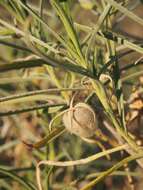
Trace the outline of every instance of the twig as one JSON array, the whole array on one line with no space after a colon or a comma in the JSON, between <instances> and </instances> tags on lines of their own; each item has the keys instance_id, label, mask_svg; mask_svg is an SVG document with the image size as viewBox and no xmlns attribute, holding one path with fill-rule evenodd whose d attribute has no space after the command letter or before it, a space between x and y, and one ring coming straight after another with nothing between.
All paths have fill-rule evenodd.
<instances>
[{"instance_id":1,"label":"twig","mask_svg":"<svg viewBox=\"0 0 143 190\"><path fill-rule=\"evenodd\" d=\"M52 93L64 91L73 91L82 90L86 90L86 88L80 87L76 88L60 88L62 89L55 88L51 89L37 90L24 93L13 95L8 96L0 98L0 102L3 102L19 98L21 98L29 96L37 95L47 93Z\"/></svg>"},{"instance_id":2,"label":"twig","mask_svg":"<svg viewBox=\"0 0 143 190\"><path fill-rule=\"evenodd\" d=\"M64 167L71 166L80 165L84 165L91 162L96 160L108 154L110 154L117 151L123 150L129 147L127 146L129 145L125 144L120 146L119 146L115 148L110 149L103 152L97 153L96 154L83 159L72 161L55 161L49 160L41 161L37 164L36 169L36 174L37 182L39 190L42 190L42 187L40 177L40 166L43 165L57 166Z\"/></svg>"},{"instance_id":3,"label":"twig","mask_svg":"<svg viewBox=\"0 0 143 190\"><path fill-rule=\"evenodd\" d=\"M0 117L11 115L18 114L25 112L33 111L36 110L45 108L50 107L63 106L66 104L53 104L45 103L47 104L43 104L34 106L28 106L30 107L20 109L12 110L4 112L0 112Z\"/></svg>"},{"instance_id":4,"label":"twig","mask_svg":"<svg viewBox=\"0 0 143 190\"><path fill-rule=\"evenodd\" d=\"M114 128L109 125L105 120L104 122L103 122L105 126L111 133L119 143L120 145L124 144L124 141L120 136L115 130ZM128 148L125 149L125 151L131 155L134 155L135 153L132 149L128 147ZM143 168L143 158L141 159L136 160L137 164L138 163L141 168Z\"/></svg>"}]
</instances>

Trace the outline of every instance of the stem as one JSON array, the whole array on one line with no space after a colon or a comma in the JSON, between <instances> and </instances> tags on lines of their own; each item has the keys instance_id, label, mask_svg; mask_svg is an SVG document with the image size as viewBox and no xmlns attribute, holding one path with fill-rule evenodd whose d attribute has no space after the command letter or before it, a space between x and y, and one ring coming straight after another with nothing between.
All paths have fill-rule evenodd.
<instances>
[{"instance_id":1,"label":"stem","mask_svg":"<svg viewBox=\"0 0 143 190\"><path fill-rule=\"evenodd\" d=\"M112 148L103 152L96 153L96 154L83 159L72 161L55 161L49 160L45 161L41 161L37 164L36 171L37 169L36 174L36 175L38 187L39 190L42 190L42 187L40 177L40 166L43 165L58 166L66 167L68 166L83 165L84 165L91 162L96 160L102 157L108 155L106 154L110 154L114 152L126 149L129 146L126 144L119 146L115 148Z\"/></svg>"},{"instance_id":2,"label":"stem","mask_svg":"<svg viewBox=\"0 0 143 190\"><path fill-rule=\"evenodd\" d=\"M31 106L30 106L26 108L24 108L13 110L8 111L4 112L0 112L0 117L7 116L11 115L18 114L26 112L28 112L32 111L46 108L51 107L63 106L66 104L51 104L48 103L39 105Z\"/></svg>"},{"instance_id":3,"label":"stem","mask_svg":"<svg viewBox=\"0 0 143 190\"><path fill-rule=\"evenodd\" d=\"M25 180L21 177L18 176L12 172L4 169L2 168L0 168L0 173L5 175L11 177L13 180L18 182L28 190L36 190L35 186L32 185Z\"/></svg>"},{"instance_id":4,"label":"stem","mask_svg":"<svg viewBox=\"0 0 143 190\"><path fill-rule=\"evenodd\" d=\"M121 137L123 137L123 138L129 145L131 149L137 153L142 152L140 147L123 131L122 127L118 122L118 121L114 116L113 112L110 106L109 101L107 97L106 92L104 88L104 87L100 81L95 80L91 80L91 82L95 91L96 94L103 106L106 112L109 119L112 123Z\"/></svg>"},{"instance_id":5,"label":"stem","mask_svg":"<svg viewBox=\"0 0 143 190\"><path fill-rule=\"evenodd\" d=\"M94 180L92 181L84 187L79 190L87 190L91 189L91 188L103 179L108 175L110 174L114 171L120 168L121 167L125 164L136 159L143 157L143 152L141 153L139 153L128 157L122 160L112 167L103 173L98 177Z\"/></svg>"},{"instance_id":6,"label":"stem","mask_svg":"<svg viewBox=\"0 0 143 190\"><path fill-rule=\"evenodd\" d=\"M128 142L128 143L133 150L137 153L139 150L139 153L141 148L127 135L123 130L116 119L114 117L112 114L109 114L109 118L112 118L109 120L111 120L117 131L120 135L121 136L123 137L126 142Z\"/></svg>"},{"instance_id":7,"label":"stem","mask_svg":"<svg viewBox=\"0 0 143 190\"><path fill-rule=\"evenodd\" d=\"M86 88L80 87L78 88L58 88L60 89L56 88L51 89L37 90L33 91L19 94L13 95L8 96L0 98L0 103L3 102L19 98L23 98L24 97L38 95L48 93L54 93L64 91L73 91L82 90L86 90Z\"/></svg>"}]
</instances>

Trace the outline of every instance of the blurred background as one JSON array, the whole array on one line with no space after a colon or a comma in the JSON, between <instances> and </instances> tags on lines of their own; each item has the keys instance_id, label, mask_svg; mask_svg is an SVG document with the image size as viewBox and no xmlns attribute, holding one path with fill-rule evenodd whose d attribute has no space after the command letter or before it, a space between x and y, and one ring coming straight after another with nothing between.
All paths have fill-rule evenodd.
<instances>
[{"instance_id":1,"label":"blurred background","mask_svg":"<svg viewBox=\"0 0 143 190\"><path fill-rule=\"evenodd\" d=\"M67 98L60 92L44 94L29 96L0 103L0 167L14 172L35 185L35 166L37 161L45 159L76 160L93 154L96 152L101 151L99 147L94 145L88 144L78 137L65 132L53 141L41 149L36 149L30 150L22 141L32 143L36 142L49 133L48 124L54 116L67 105L67 100L70 101L73 94L72 92L67 92ZM4 72L1 68L5 65L20 60L29 60L36 57L30 51L28 46L20 39L21 37L12 33L5 34L2 25L0 27L0 97L15 95L27 92L45 89L57 88L58 82L51 77L51 71L49 67L44 66L8 71ZM78 189L95 177L94 173L102 171L115 164L117 157L122 159L122 154L113 154L112 159L108 161L105 157L89 165L65 168L61 167L46 167L42 169L44 189L51 190L71 190ZM133 98L136 97L137 102L133 100L128 112L132 112L133 119L129 122L128 129L134 134L142 138L143 134L142 125L143 127L143 116L142 112L143 106L139 104L143 95L142 93L138 93L138 90L143 88L143 75L127 79L123 86L124 95L125 100L131 99L131 93ZM71 12L74 22L91 27L96 24L101 12L101 1L83 0L71 1ZM143 41L143 27L121 13L118 12L112 21L111 28L112 32L122 36L127 39L138 44L142 45ZM110 189L123 190L132 189L127 176L109 176L101 183L97 184L96 190ZM53 30L62 35L65 33L63 26L54 12L49 1L45 1L43 11L43 18ZM57 68L53 70L63 88L70 87L77 87L81 85L81 76L72 75L70 72ZM0 190L7 190L12 189L17 190L21 190L26 188L2 174L0 176ZM24 27L17 23L15 17L8 8L0 3L0 18L17 26L22 29ZM119 67L122 68L129 64L134 63L142 58L141 54L134 51L119 59ZM131 1L126 1L124 6L143 19L143 6L142 1L133 0ZM62 48L58 43L49 33L41 40L50 42L62 51ZM143 176L134 177L135 190L141 190L143 186L142 181ZM101 42L95 41L99 47L98 56L100 61L105 61L104 54L105 48L103 48ZM39 0L28 0L27 3L36 13L39 9ZM130 74L143 70L143 65L139 63L139 66L135 67L127 72L122 72L122 78L126 77L127 73ZM48 108L46 106L41 109L37 109L33 111L23 111L44 104L48 102L59 105L57 106ZM32 23L33 24L32 33L39 38L40 34L38 23L33 18ZM89 91L80 91L76 101L82 100L84 101L89 94ZM85 32L77 29L78 35L81 42L85 37ZM119 54L130 50L119 45L118 50ZM130 166L137 174L141 169L137 167L135 163ZM15 47L10 47L9 43L22 47L26 50L20 50ZM96 99L92 98L89 103L95 108L97 107L93 105ZM57 120L54 125L61 126L62 124L60 120ZM56 55L57 59L61 59L60 55ZM107 149L111 145L105 145Z\"/></svg>"}]
</instances>

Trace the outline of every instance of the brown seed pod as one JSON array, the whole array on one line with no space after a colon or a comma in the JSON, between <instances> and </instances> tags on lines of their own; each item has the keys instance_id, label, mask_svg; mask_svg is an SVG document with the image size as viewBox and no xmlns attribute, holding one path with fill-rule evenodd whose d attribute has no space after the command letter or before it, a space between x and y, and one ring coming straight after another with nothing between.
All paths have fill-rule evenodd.
<instances>
[{"instance_id":1,"label":"brown seed pod","mask_svg":"<svg viewBox=\"0 0 143 190\"><path fill-rule=\"evenodd\" d=\"M72 133L76 135L81 137L82 138L88 138L93 136L97 127L97 122L95 113L91 107L85 103L79 103L74 106L75 107L70 108L64 113L63 118L63 122L67 130Z\"/></svg>"}]
</instances>

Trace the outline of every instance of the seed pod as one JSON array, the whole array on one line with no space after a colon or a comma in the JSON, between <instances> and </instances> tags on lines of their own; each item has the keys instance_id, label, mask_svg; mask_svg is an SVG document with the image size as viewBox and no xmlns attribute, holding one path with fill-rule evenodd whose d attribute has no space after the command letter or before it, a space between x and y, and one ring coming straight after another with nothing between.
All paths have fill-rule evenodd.
<instances>
[{"instance_id":1,"label":"seed pod","mask_svg":"<svg viewBox=\"0 0 143 190\"><path fill-rule=\"evenodd\" d=\"M95 113L92 108L88 105L84 103L78 103L72 108L71 108L64 113L63 118L63 122L66 128L69 132L81 137L82 138L88 138L93 136L95 131L97 128L97 122Z\"/></svg>"}]
</instances>

